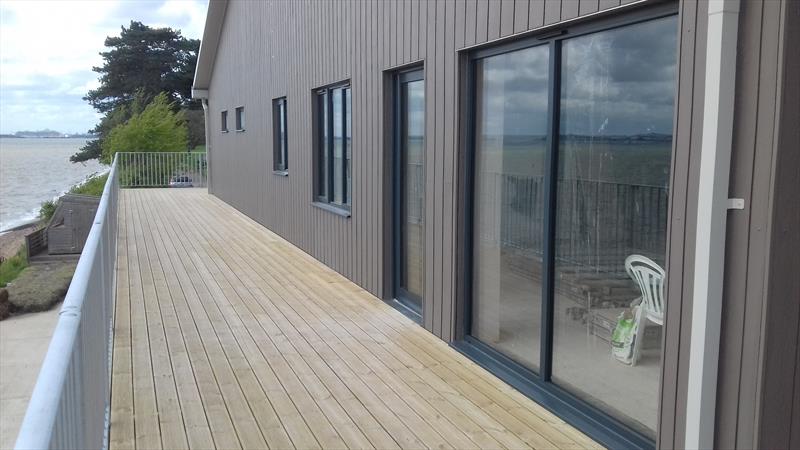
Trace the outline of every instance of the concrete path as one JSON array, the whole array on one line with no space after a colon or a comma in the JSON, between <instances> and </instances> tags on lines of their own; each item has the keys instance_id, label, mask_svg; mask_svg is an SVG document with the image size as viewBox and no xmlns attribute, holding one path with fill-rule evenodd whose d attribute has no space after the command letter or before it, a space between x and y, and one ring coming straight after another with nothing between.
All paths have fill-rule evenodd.
<instances>
[{"instance_id":1,"label":"concrete path","mask_svg":"<svg viewBox=\"0 0 800 450\"><path fill-rule=\"evenodd\" d=\"M0 322L0 449L9 449L13 447L41 366L57 321L61 303L49 311L15 316Z\"/></svg>"}]
</instances>

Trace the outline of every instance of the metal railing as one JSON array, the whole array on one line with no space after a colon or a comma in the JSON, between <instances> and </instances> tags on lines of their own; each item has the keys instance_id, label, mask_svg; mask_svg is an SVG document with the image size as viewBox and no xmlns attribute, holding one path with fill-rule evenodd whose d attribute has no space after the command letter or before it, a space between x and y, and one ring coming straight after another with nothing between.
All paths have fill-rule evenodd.
<instances>
[{"instance_id":1,"label":"metal railing","mask_svg":"<svg viewBox=\"0 0 800 450\"><path fill-rule=\"evenodd\" d=\"M663 254L666 247L668 202L668 187L581 179L559 179L557 186L558 198L555 243L556 258L560 264L583 268L587 270L625 275L624 259L632 253L644 254L663 264ZM478 231L480 239L526 254L542 257L544 246L545 179L541 176L516 175L488 172L482 174L481 184L476 189L476 200L481 206L478 222Z\"/></svg>"},{"instance_id":2,"label":"metal railing","mask_svg":"<svg viewBox=\"0 0 800 450\"><path fill-rule=\"evenodd\" d=\"M172 181L184 187L206 187L208 171L206 153L194 152L119 152L117 154L120 187L125 188L150 187L168 187Z\"/></svg>"},{"instance_id":3,"label":"metal railing","mask_svg":"<svg viewBox=\"0 0 800 450\"><path fill-rule=\"evenodd\" d=\"M110 409L111 360L117 229L117 216L119 184L118 157L115 157L93 223L60 312L59 318L16 441L16 449L74 448L79 449L91 449L106 448L108 440L107 432Z\"/></svg>"}]
</instances>

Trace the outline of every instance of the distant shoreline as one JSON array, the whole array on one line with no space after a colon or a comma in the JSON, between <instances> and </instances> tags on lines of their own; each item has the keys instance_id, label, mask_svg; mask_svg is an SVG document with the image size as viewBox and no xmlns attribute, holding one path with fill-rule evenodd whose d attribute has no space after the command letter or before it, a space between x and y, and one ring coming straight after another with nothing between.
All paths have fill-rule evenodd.
<instances>
[{"instance_id":1,"label":"distant shoreline","mask_svg":"<svg viewBox=\"0 0 800 450\"><path fill-rule=\"evenodd\" d=\"M89 140L98 138L94 135L82 134L69 135L57 136L20 136L12 134L0 134L0 138L19 139L85 139Z\"/></svg>"}]
</instances>

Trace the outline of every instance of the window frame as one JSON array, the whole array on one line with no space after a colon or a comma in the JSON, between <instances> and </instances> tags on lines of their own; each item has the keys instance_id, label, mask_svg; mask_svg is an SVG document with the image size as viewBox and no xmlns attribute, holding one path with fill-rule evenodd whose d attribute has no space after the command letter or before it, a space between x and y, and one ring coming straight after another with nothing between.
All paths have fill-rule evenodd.
<instances>
[{"instance_id":1,"label":"window frame","mask_svg":"<svg viewBox=\"0 0 800 450\"><path fill-rule=\"evenodd\" d=\"M272 99L273 145L273 172L277 175L287 176L289 168L288 161L288 105L287 96Z\"/></svg>"},{"instance_id":2,"label":"window frame","mask_svg":"<svg viewBox=\"0 0 800 450\"><path fill-rule=\"evenodd\" d=\"M347 124L348 115L352 122L352 86L350 80L347 80L317 88L312 91L312 104L314 109L313 126L313 138L314 146L313 169L314 179L312 204L323 209L349 218L352 205L352 186L348 184L347 171L347 160L348 144L352 156L352 123ZM343 139L341 185L343 200L341 204L334 202L335 192L334 142L335 134L334 129L335 125L341 126L341 135ZM341 91L342 119L340 124L334 124L333 101L333 93L336 89ZM348 94L350 98L351 110L346 110L348 103ZM351 135L347 134L349 124Z\"/></svg>"},{"instance_id":3,"label":"window frame","mask_svg":"<svg viewBox=\"0 0 800 450\"><path fill-rule=\"evenodd\" d=\"M459 219L463 225L460 230L463 234L459 238L462 263L458 285L462 296L455 339L452 345L475 362L549 409L605 446L629 448L653 448L656 441L551 381L553 354L554 306L554 270L556 219L556 186L558 174L558 158L559 132L561 61L561 42L575 37L632 25L679 14L678 5L673 3L662 3L638 10L585 23L569 24L524 37L474 47L464 52L466 64L465 97L462 109L465 163L462 174L464 180L463 209ZM544 246L542 278L541 347L538 373L526 367L472 336L473 236L475 164L476 144L475 139L476 109L476 60L542 45L550 46L550 60L548 69L548 114L545 168L546 186L544 197L546 205L544 220Z\"/></svg>"},{"instance_id":4,"label":"window frame","mask_svg":"<svg viewBox=\"0 0 800 450\"><path fill-rule=\"evenodd\" d=\"M228 123L228 110L222 110L220 113L221 126L220 131L222 133L228 133L229 131L227 121Z\"/></svg>"},{"instance_id":5,"label":"window frame","mask_svg":"<svg viewBox=\"0 0 800 450\"><path fill-rule=\"evenodd\" d=\"M235 108L235 132L245 132L245 125L244 106L239 106Z\"/></svg>"}]
</instances>

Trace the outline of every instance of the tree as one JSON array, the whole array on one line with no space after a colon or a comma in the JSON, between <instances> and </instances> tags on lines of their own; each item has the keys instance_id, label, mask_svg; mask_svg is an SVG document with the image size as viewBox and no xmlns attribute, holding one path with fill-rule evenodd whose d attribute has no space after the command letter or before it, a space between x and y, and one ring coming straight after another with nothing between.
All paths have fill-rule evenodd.
<instances>
[{"instance_id":1,"label":"tree","mask_svg":"<svg viewBox=\"0 0 800 450\"><path fill-rule=\"evenodd\" d=\"M152 101L139 113L135 114L124 123L116 126L110 131L102 144L102 162L109 163L113 160L114 154L118 152L173 152L186 151L188 146L188 130L183 111L174 111L173 104L169 101L167 93L161 93L154 97Z\"/></svg>"},{"instance_id":2,"label":"tree","mask_svg":"<svg viewBox=\"0 0 800 450\"><path fill-rule=\"evenodd\" d=\"M98 135L98 139L90 142L70 158L73 163L101 157L105 140L112 129L128 120L142 110L136 110L134 102L145 105L163 92L174 111L185 109L196 110L200 108L199 102L191 100L191 89L200 41L183 37L180 31L169 28L153 28L136 21L131 21L128 28L122 27L120 35L107 37L104 45L110 49L100 53L105 63L100 67L93 67L94 71L100 74L100 87L89 91L84 98L98 111L105 114L98 125L90 131ZM193 132L193 141L202 144L205 136L196 136Z\"/></svg>"}]
</instances>

